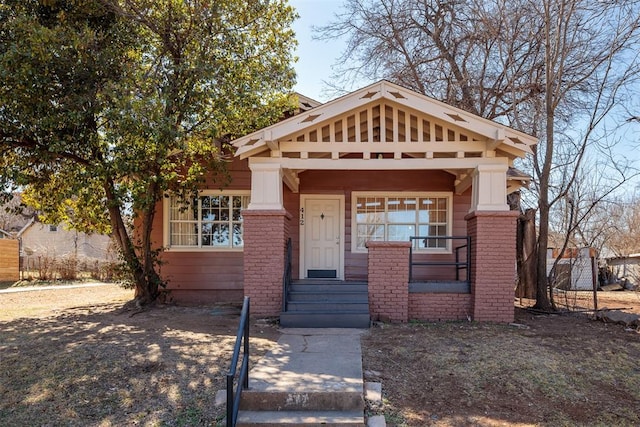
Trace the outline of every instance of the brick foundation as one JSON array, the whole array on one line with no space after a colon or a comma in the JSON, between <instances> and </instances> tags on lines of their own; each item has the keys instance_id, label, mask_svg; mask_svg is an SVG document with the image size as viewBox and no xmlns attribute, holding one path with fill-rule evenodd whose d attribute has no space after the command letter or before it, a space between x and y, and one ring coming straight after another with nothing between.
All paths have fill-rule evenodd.
<instances>
[{"instance_id":1,"label":"brick foundation","mask_svg":"<svg viewBox=\"0 0 640 427\"><path fill-rule=\"evenodd\" d=\"M472 316L471 307L471 294L449 293L409 293L409 320L438 321L468 320Z\"/></svg>"},{"instance_id":2,"label":"brick foundation","mask_svg":"<svg viewBox=\"0 0 640 427\"><path fill-rule=\"evenodd\" d=\"M244 247L244 295L251 298L251 309L252 315L263 316L279 316L282 306L282 282L285 258L286 244L289 233L291 215L284 210L244 210L243 215Z\"/></svg>"},{"instance_id":3,"label":"brick foundation","mask_svg":"<svg viewBox=\"0 0 640 427\"><path fill-rule=\"evenodd\" d=\"M368 283L370 312L373 319L395 322L407 322L409 310L408 272L410 242L376 242L372 241L367 243L368 253Z\"/></svg>"},{"instance_id":4,"label":"brick foundation","mask_svg":"<svg viewBox=\"0 0 640 427\"><path fill-rule=\"evenodd\" d=\"M510 211L476 211L466 216L468 230L468 234L471 238L471 304L473 319L477 321L514 322L514 287L516 275L516 221L519 213Z\"/></svg>"}]
</instances>

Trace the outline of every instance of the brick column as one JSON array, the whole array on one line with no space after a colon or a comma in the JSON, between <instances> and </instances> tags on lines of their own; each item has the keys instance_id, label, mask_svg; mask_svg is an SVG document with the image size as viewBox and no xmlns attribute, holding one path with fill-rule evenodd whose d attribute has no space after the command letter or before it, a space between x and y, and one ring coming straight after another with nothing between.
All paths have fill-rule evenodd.
<instances>
[{"instance_id":1,"label":"brick column","mask_svg":"<svg viewBox=\"0 0 640 427\"><path fill-rule=\"evenodd\" d=\"M408 289L409 267L409 254L410 242L387 242L371 241L367 243L368 253L368 287L370 311L373 319L388 320L394 322L408 322L408 305L409 294Z\"/></svg>"},{"instance_id":2,"label":"brick column","mask_svg":"<svg viewBox=\"0 0 640 427\"><path fill-rule=\"evenodd\" d=\"M476 211L466 215L468 234L471 238L471 291L473 320L479 321L514 322L514 290L516 274L516 222L519 212L509 211Z\"/></svg>"},{"instance_id":3,"label":"brick column","mask_svg":"<svg viewBox=\"0 0 640 427\"><path fill-rule=\"evenodd\" d=\"M244 295L251 298L251 315L266 316L279 316L282 306L282 283L285 258L286 242L289 235L289 222L292 217L284 210L244 210L243 215L244 251Z\"/></svg>"}]
</instances>

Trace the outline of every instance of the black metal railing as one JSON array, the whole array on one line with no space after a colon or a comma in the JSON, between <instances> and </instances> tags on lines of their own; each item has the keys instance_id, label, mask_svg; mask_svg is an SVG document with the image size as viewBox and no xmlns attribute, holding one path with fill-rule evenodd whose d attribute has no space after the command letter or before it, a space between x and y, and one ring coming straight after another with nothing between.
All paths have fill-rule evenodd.
<instances>
[{"instance_id":1,"label":"black metal railing","mask_svg":"<svg viewBox=\"0 0 640 427\"><path fill-rule=\"evenodd\" d=\"M466 270L466 282L470 283L470 276L471 272L470 265L471 253L470 255L471 245L471 240L470 236L412 236L410 238L411 244L409 262L409 282L413 282L413 268L416 266L451 266L455 268L455 280L460 281L460 270ZM437 242L442 240L449 241L464 241L464 244L454 248L455 261L415 261L414 258L415 253L414 248L416 241L422 241L425 248L432 248L437 249L441 247L437 246L431 246L427 243L433 241ZM461 259L460 252L466 248L464 259Z\"/></svg>"},{"instance_id":2,"label":"black metal railing","mask_svg":"<svg viewBox=\"0 0 640 427\"><path fill-rule=\"evenodd\" d=\"M249 382L249 374L248 376L250 351L249 342L249 327L250 305L250 298L245 296L243 304L240 321L236 338L230 371L227 375L227 381L226 390L227 394L226 411L227 427L233 427L236 425L240 402L242 391L248 388ZM243 348L243 355L241 368L237 380L237 386L234 392L234 380L236 376L241 347Z\"/></svg>"},{"instance_id":3,"label":"black metal railing","mask_svg":"<svg viewBox=\"0 0 640 427\"><path fill-rule=\"evenodd\" d=\"M291 238L288 238L287 243L286 249L285 264L283 275L283 281L282 304L282 311L285 312L287 311L287 304L289 289L291 284L292 278L292 243Z\"/></svg>"}]
</instances>

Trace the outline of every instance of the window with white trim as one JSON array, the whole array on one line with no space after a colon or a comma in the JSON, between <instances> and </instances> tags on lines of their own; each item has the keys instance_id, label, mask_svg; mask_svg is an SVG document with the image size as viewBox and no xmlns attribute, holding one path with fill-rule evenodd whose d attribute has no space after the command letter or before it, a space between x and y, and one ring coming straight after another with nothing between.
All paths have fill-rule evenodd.
<instances>
[{"instance_id":1,"label":"window with white trim","mask_svg":"<svg viewBox=\"0 0 640 427\"><path fill-rule=\"evenodd\" d=\"M411 237L416 236L425 237L450 235L451 219L451 196L447 194L424 194L392 196L370 194L354 195L354 251L366 251L366 241L409 241ZM439 251L448 250L448 241L444 239L424 239L414 241L415 249Z\"/></svg>"},{"instance_id":2,"label":"window with white trim","mask_svg":"<svg viewBox=\"0 0 640 427\"><path fill-rule=\"evenodd\" d=\"M243 229L242 210L247 208L249 201L249 195L235 194L208 194L204 193L187 200L182 200L174 195L169 198L168 209L168 234L167 245L172 248L202 248L225 249L241 249L243 245Z\"/></svg>"}]
</instances>

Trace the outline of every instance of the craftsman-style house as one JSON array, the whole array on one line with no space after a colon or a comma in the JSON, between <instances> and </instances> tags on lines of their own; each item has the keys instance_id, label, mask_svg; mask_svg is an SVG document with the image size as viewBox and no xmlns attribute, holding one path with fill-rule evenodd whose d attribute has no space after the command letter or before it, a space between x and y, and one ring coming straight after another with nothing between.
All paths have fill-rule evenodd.
<instances>
[{"instance_id":1,"label":"craftsman-style house","mask_svg":"<svg viewBox=\"0 0 640 427\"><path fill-rule=\"evenodd\" d=\"M240 301L243 295L250 296L254 315L281 316L282 325L310 325L295 316L315 314L317 325L349 326L349 316L359 314L362 324L371 317L390 321L467 319L507 322L514 320L515 238L517 213L509 210L506 196L526 183L528 177L512 172L514 160L529 154L537 139L383 80L322 105L306 100L302 113L233 141L236 156L231 166L232 182L228 187L204 189L187 210L174 197L166 197L154 228L155 238L164 246L162 274L168 280L172 297L181 302Z\"/></svg>"}]
</instances>

